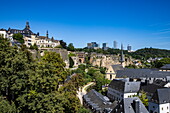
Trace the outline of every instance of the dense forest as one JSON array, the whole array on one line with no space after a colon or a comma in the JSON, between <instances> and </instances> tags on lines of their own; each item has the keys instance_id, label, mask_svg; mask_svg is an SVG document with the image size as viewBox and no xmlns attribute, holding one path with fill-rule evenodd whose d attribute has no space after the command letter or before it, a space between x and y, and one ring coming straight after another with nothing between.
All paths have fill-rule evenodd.
<instances>
[{"instance_id":1,"label":"dense forest","mask_svg":"<svg viewBox=\"0 0 170 113\"><path fill-rule=\"evenodd\" d=\"M140 59L147 59L151 57L151 58L155 58L158 57L156 58L160 57L167 58L165 57L170 57L170 50L161 49L151 48L143 48L145 49L140 49L134 52L130 53L127 53L133 57L133 58Z\"/></svg>"}]
</instances>

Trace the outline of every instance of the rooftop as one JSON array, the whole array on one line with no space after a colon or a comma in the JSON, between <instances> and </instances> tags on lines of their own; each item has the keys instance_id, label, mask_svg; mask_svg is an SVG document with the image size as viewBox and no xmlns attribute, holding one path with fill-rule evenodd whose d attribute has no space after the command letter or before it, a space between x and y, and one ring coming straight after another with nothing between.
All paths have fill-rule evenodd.
<instances>
[{"instance_id":1,"label":"rooftop","mask_svg":"<svg viewBox=\"0 0 170 113\"><path fill-rule=\"evenodd\" d=\"M164 88L160 89L157 89L157 90L153 96L151 100L153 102L161 104L168 103L170 103L170 88Z\"/></svg>"},{"instance_id":2,"label":"rooftop","mask_svg":"<svg viewBox=\"0 0 170 113\"><path fill-rule=\"evenodd\" d=\"M108 87L112 88L113 89L120 91L118 92L127 93L138 92L140 88L140 82L132 82L120 80L113 79L115 80L112 80Z\"/></svg>"}]
</instances>

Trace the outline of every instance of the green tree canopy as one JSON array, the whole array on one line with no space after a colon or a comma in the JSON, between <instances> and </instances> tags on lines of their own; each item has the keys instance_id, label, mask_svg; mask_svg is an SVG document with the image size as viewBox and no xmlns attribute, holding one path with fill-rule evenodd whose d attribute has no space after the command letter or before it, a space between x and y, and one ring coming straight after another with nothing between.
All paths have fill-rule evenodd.
<instances>
[{"instance_id":1,"label":"green tree canopy","mask_svg":"<svg viewBox=\"0 0 170 113\"><path fill-rule=\"evenodd\" d=\"M73 43L70 43L67 48L68 51L74 51L75 49L73 45Z\"/></svg>"},{"instance_id":2,"label":"green tree canopy","mask_svg":"<svg viewBox=\"0 0 170 113\"><path fill-rule=\"evenodd\" d=\"M60 44L62 47L62 48L66 49L67 47L66 41L65 43L63 40L60 40Z\"/></svg>"},{"instance_id":3,"label":"green tree canopy","mask_svg":"<svg viewBox=\"0 0 170 113\"><path fill-rule=\"evenodd\" d=\"M16 40L22 44L24 43L23 35L19 33L13 35L13 39Z\"/></svg>"}]
</instances>

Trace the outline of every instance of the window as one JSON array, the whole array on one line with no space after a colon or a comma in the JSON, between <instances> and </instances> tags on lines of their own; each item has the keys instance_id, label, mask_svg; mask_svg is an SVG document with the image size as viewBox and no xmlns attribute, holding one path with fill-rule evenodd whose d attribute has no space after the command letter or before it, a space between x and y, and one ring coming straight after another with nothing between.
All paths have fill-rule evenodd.
<instances>
[{"instance_id":1,"label":"window","mask_svg":"<svg viewBox=\"0 0 170 113\"><path fill-rule=\"evenodd\" d=\"M110 81L112 79L112 75L110 73Z\"/></svg>"}]
</instances>

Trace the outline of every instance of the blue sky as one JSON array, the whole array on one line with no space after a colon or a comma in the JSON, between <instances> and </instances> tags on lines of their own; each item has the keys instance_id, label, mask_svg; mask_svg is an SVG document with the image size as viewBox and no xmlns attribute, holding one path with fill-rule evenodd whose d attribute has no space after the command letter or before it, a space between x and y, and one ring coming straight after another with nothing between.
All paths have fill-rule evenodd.
<instances>
[{"instance_id":1,"label":"blue sky","mask_svg":"<svg viewBox=\"0 0 170 113\"><path fill-rule=\"evenodd\" d=\"M26 20L30 22L31 30L36 33L36 32L40 32L40 35L44 35L48 29L50 37L54 36L55 39L67 41L65 42L69 43L73 43L75 47L85 47L88 42L96 41L101 47L104 42L108 43L109 47L113 47L113 41L117 40L119 48L121 43L123 43L125 49L128 44L130 44L134 50L146 47L151 47L165 49L170 49L170 0L47 0L1 0L1 5L0 28L9 28L24 29Z\"/></svg>"}]
</instances>

